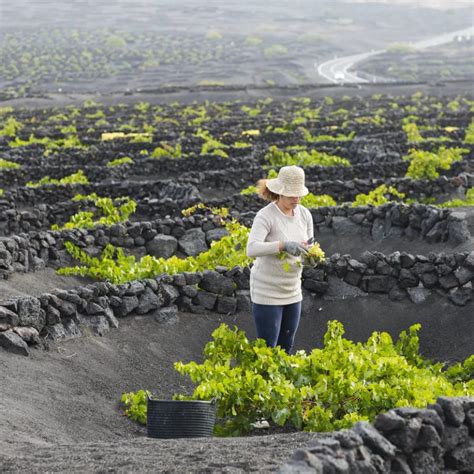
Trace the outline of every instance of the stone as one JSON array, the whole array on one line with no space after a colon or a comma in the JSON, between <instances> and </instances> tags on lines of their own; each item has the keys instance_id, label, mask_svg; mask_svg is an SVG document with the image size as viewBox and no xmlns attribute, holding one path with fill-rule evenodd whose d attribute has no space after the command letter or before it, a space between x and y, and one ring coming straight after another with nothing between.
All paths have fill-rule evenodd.
<instances>
[{"instance_id":1,"label":"stone","mask_svg":"<svg viewBox=\"0 0 474 474\"><path fill-rule=\"evenodd\" d=\"M453 273L461 286L472 280L474 277L474 271L469 270L467 267L462 267L458 269Z\"/></svg>"},{"instance_id":2,"label":"stone","mask_svg":"<svg viewBox=\"0 0 474 474\"><path fill-rule=\"evenodd\" d=\"M0 331L4 331L10 328L18 325L19 321L19 316L14 312L2 306L0 306Z\"/></svg>"},{"instance_id":3,"label":"stone","mask_svg":"<svg viewBox=\"0 0 474 474\"><path fill-rule=\"evenodd\" d=\"M442 240L443 234L446 228L446 223L442 221L441 221L439 222L438 222L426 233L425 238L426 241L431 244L432 243L438 242Z\"/></svg>"},{"instance_id":4,"label":"stone","mask_svg":"<svg viewBox=\"0 0 474 474\"><path fill-rule=\"evenodd\" d=\"M12 330L17 334L26 342L32 344L39 344L42 342L41 341L38 330L32 327L16 327Z\"/></svg>"},{"instance_id":5,"label":"stone","mask_svg":"<svg viewBox=\"0 0 474 474\"><path fill-rule=\"evenodd\" d=\"M205 238L208 245L209 247L211 243L211 242L220 240L221 239L225 236L230 235L225 227L219 227L221 228L216 228L209 230L205 233Z\"/></svg>"},{"instance_id":6,"label":"stone","mask_svg":"<svg viewBox=\"0 0 474 474\"><path fill-rule=\"evenodd\" d=\"M421 420L417 418L408 419L403 429L387 433L386 436L389 441L404 453L409 454L413 452L422 424Z\"/></svg>"},{"instance_id":7,"label":"stone","mask_svg":"<svg viewBox=\"0 0 474 474\"><path fill-rule=\"evenodd\" d=\"M441 472L435 458L430 451L421 450L415 452L409 457L408 462L411 468L413 473L434 473Z\"/></svg>"},{"instance_id":8,"label":"stone","mask_svg":"<svg viewBox=\"0 0 474 474\"><path fill-rule=\"evenodd\" d=\"M119 327L119 323L113 312L112 308L108 305L104 310L104 315L107 320L108 323L111 328L117 328Z\"/></svg>"},{"instance_id":9,"label":"stone","mask_svg":"<svg viewBox=\"0 0 474 474\"><path fill-rule=\"evenodd\" d=\"M375 255L371 252L367 250L366 250L360 255L359 259L362 263L366 264L368 268L375 268L379 260L378 259L376 255Z\"/></svg>"},{"instance_id":10,"label":"stone","mask_svg":"<svg viewBox=\"0 0 474 474\"><path fill-rule=\"evenodd\" d=\"M394 409L395 413L404 418L405 419L411 419L417 417L420 411L420 409L413 407L402 407Z\"/></svg>"},{"instance_id":11,"label":"stone","mask_svg":"<svg viewBox=\"0 0 474 474\"><path fill-rule=\"evenodd\" d=\"M180 250L184 252L188 256L195 256L199 254L208 250L208 246L206 240L206 234L199 228L194 228L186 231L184 235L179 239L178 244Z\"/></svg>"},{"instance_id":12,"label":"stone","mask_svg":"<svg viewBox=\"0 0 474 474\"><path fill-rule=\"evenodd\" d=\"M466 213L462 212L452 212L448 217L448 222L447 226L448 234L448 240L453 243L458 244L462 243L468 240L471 236L469 229L468 224L466 217Z\"/></svg>"},{"instance_id":13,"label":"stone","mask_svg":"<svg viewBox=\"0 0 474 474\"><path fill-rule=\"evenodd\" d=\"M181 295L179 299L177 301L178 306L181 311L194 313L195 314L202 314L206 312L206 310L203 306L199 305L193 303L193 301L190 297L183 295Z\"/></svg>"},{"instance_id":14,"label":"stone","mask_svg":"<svg viewBox=\"0 0 474 474\"><path fill-rule=\"evenodd\" d=\"M114 295L109 298L109 300L110 306L115 308L120 306L122 302L122 298Z\"/></svg>"},{"instance_id":15,"label":"stone","mask_svg":"<svg viewBox=\"0 0 474 474\"><path fill-rule=\"evenodd\" d=\"M354 259L349 259L348 262L349 267L353 270L359 273L363 274L367 268L367 267L365 264Z\"/></svg>"},{"instance_id":16,"label":"stone","mask_svg":"<svg viewBox=\"0 0 474 474\"><path fill-rule=\"evenodd\" d=\"M373 451L381 455L385 459L390 459L394 457L396 452L395 446L381 435L370 423L366 422L357 422L353 429L362 439L367 446Z\"/></svg>"},{"instance_id":17,"label":"stone","mask_svg":"<svg viewBox=\"0 0 474 474\"><path fill-rule=\"evenodd\" d=\"M250 287L250 281L248 276L243 272L238 272L233 276L233 280L238 289L249 289Z\"/></svg>"},{"instance_id":18,"label":"stone","mask_svg":"<svg viewBox=\"0 0 474 474\"><path fill-rule=\"evenodd\" d=\"M129 314L138 307L139 301L137 296L124 296L122 299L121 305L116 308L114 312L115 316L119 317L123 317Z\"/></svg>"},{"instance_id":19,"label":"stone","mask_svg":"<svg viewBox=\"0 0 474 474\"><path fill-rule=\"evenodd\" d=\"M160 323L173 324L177 323L179 319L178 316L178 309L176 305L170 305L172 306L163 307L157 310L152 314L156 322Z\"/></svg>"},{"instance_id":20,"label":"stone","mask_svg":"<svg viewBox=\"0 0 474 474\"><path fill-rule=\"evenodd\" d=\"M468 473L473 471L474 461L474 445L471 444L470 446L460 446L447 453L445 459L446 467L455 470L458 472Z\"/></svg>"},{"instance_id":21,"label":"stone","mask_svg":"<svg viewBox=\"0 0 474 474\"><path fill-rule=\"evenodd\" d=\"M463 423L465 418L465 414L462 402L459 398L453 397L438 397L437 402L442 408L444 413L446 422L453 426L459 426Z\"/></svg>"},{"instance_id":22,"label":"stone","mask_svg":"<svg viewBox=\"0 0 474 474\"><path fill-rule=\"evenodd\" d=\"M419 287L411 288L407 288L406 290L408 294L410 299L413 303L418 304L423 303L431 293L428 289L418 286Z\"/></svg>"},{"instance_id":23,"label":"stone","mask_svg":"<svg viewBox=\"0 0 474 474\"><path fill-rule=\"evenodd\" d=\"M292 461L299 461L304 462L312 468L311 473L323 473L324 471L323 463L318 458L318 457L313 454L309 451L304 449L297 449L292 456Z\"/></svg>"},{"instance_id":24,"label":"stone","mask_svg":"<svg viewBox=\"0 0 474 474\"><path fill-rule=\"evenodd\" d=\"M361 288L365 291L370 292L388 293L391 287L394 285L395 281L391 277L384 275L376 275L372 276L363 276Z\"/></svg>"},{"instance_id":25,"label":"stone","mask_svg":"<svg viewBox=\"0 0 474 474\"><path fill-rule=\"evenodd\" d=\"M47 327L47 331L48 335L53 341L64 340L78 337L82 336L82 333L77 325L73 319L67 319L60 323Z\"/></svg>"},{"instance_id":26,"label":"stone","mask_svg":"<svg viewBox=\"0 0 474 474\"><path fill-rule=\"evenodd\" d=\"M432 263L428 262L417 262L412 266L410 271L419 277L424 273L433 272L436 270L434 265Z\"/></svg>"},{"instance_id":27,"label":"stone","mask_svg":"<svg viewBox=\"0 0 474 474\"><path fill-rule=\"evenodd\" d=\"M174 274L172 281L174 286L178 287L182 287L186 285L187 284L185 275L183 274L176 274L175 276Z\"/></svg>"},{"instance_id":28,"label":"stone","mask_svg":"<svg viewBox=\"0 0 474 474\"><path fill-rule=\"evenodd\" d=\"M400 301L404 299L407 295L406 291L402 288L401 289L398 285L394 285L390 291L388 293L388 297L393 301Z\"/></svg>"},{"instance_id":29,"label":"stone","mask_svg":"<svg viewBox=\"0 0 474 474\"><path fill-rule=\"evenodd\" d=\"M434 403L429 405L428 404L427 409L429 409L435 411L440 419L441 419L443 423L443 428L444 426L445 416L442 408L438 403Z\"/></svg>"},{"instance_id":30,"label":"stone","mask_svg":"<svg viewBox=\"0 0 474 474\"><path fill-rule=\"evenodd\" d=\"M157 292L158 288L158 282L153 278L147 278L149 279L144 279L143 281L146 285L148 287L155 292Z\"/></svg>"},{"instance_id":31,"label":"stone","mask_svg":"<svg viewBox=\"0 0 474 474\"><path fill-rule=\"evenodd\" d=\"M125 296L137 296L141 294L145 289L145 285L141 282L137 280L135 280L128 283L124 293Z\"/></svg>"},{"instance_id":32,"label":"stone","mask_svg":"<svg viewBox=\"0 0 474 474\"><path fill-rule=\"evenodd\" d=\"M110 330L110 326L107 319L104 315L90 315L86 316L79 313L78 315L78 319L80 323L91 328L94 333L100 336L105 335Z\"/></svg>"},{"instance_id":33,"label":"stone","mask_svg":"<svg viewBox=\"0 0 474 474\"><path fill-rule=\"evenodd\" d=\"M203 306L204 308L208 310L212 310L214 307L217 299L217 295L214 293L209 292L204 290L199 290L193 301L194 304Z\"/></svg>"},{"instance_id":34,"label":"stone","mask_svg":"<svg viewBox=\"0 0 474 474\"><path fill-rule=\"evenodd\" d=\"M326 454L318 453L317 457L323 465L323 473L329 472L333 473L332 472L340 474L348 474L350 473L348 461L343 457L336 457L335 453Z\"/></svg>"},{"instance_id":35,"label":"stone","mask_svg":"<svg viewBox=\"0 0 474 474\"><path fill-rule=\"evenodd\" d=\"M420 410L416 416L421 419L422 423L433 426L436 430L439 436L442 436L444 429L444 424L435 409L426 409Z\"/></svg>"},{"instance_id":36,"label":"stone","mask_svg":"<svg viewBox=\"0 0 474 474\"><path fill-rule=\"evenodd\" d=\"M471 437L474 433L474 409L471 409L466 411L466 415L465 422L466 426L469 428L469 432L471 435Z\"/></svg>"},{"instance_id":37,"label":"stone","mask_svg":"<svg viewBox=\"0 0 474 474\"><path fill-rule=\"evenodd\" d=\"M77 308L75 304L64 300L60 299L60 303L58 307L59 311L60 311L61 317L67 317L72 318L76 316L77 312Z\"/></svg>"},{"instance_id":38,"label":"stone","mask_svg":"<svg viewBox=\"0 0 474 474\"><path fill-rule=\"evenodd\" d=\"M217 312L220 314L233 314L236 312L237 306L237 302L236 298L227 296L219 296L217 300Z\"/></svg>"},{"instance_id":39,"label":"stone","mask_svg":"<svg viewBox=\"0 0 474 474\"><path fill-rule=\"evenodd\" d=\"M382 457L380 455L374 454L371 457L371 465L375 470L378 473L384 473L388 472L391 464L391 460L386 460Z\"/></svg>"},{"instance_id":40,"label":"stone","mask_svg":"<svg viewBox=\"0 0 474 474\"><path fill-rule=\"evenodd\" d=\"M331 258L331 262L334 263L333 267L336 273L340 278L344 277L347 272L347 267L348 267L346 259L341 257L336 260L333 260L333 255ZM340 254L335 254L338 255Z\"/></svg>"},{"instance_id":41,"label":"stone","mask_svg":"<svg viewBox=\"0 0 474 474\"><path fill-rule=\"evenodd\" d=\"M72 303L75 305L79 305L83 302L82 301L81 297L77 294L71 291L55 289L54 292L57 297L64 301L67 301Z\"/></svg>"},{"instance_id":42,"label":"stone","mask_svg":"<svg viewBox=\"0 0 474 474\"><path fill-rule=\"evenodd\" d=\"M126 235L127 231L127 230L124 224L120 223L117 223L112 225L109 229L110 235L114 237L118 237Z\"/></svg>"},{"instance_id":43,"label":"stone","mask_svg":"<svg viewBox=\"0 0 474 474\"><path fill-rule=\"evenodd\" d=\"M2 347L7 351L16 354L26 356L30 355L28 346L26 342L17 334L13 330L8 330L0 333L0 347Z\"/></svg>"},{"instance_id":44,"label":"stone","mask_svg":"<svg viewBox=\"0 0 474 474\"><path fill-rule=\"evenodd\" d=\"M361 274L354 271L347 271L347 272L344 277L344 281L349 284L354 286L358 286L362 278Z\"/></svg>"},{"instance_id":45,"label":"stone","mask_svg":"<svg viewBox=\"0 0 474 474\"><path fill-rule=\"evenodd\" d=\"M408 268L412 267L415 263L416 262L415 257L411 254L404 252L403 251L400 255L400 263L402 268Z\"/></svg>"},{"instance_id":46,"label":"stone","mask_svg":"<svg viewBox=\"0 0 474 474\"><path fill-rule=\"evenodd\" d=\"M459 284L457 280L454 275L454 274L450 273L449 274L441 276L439 279L439 283L442 288L446 290L459 286Z\"/></svg>"},{"instance_id":47,"label":"stone","mask_svg":"<svg viewBox=\"0 0 474 474\"><path fill-rule=\"evenodd\" d=\"M170 306L176 301L179 296L179 292L173 285L165 284L161 284L158 290L158 293L163 306Z\"/></svg>"},{"instance_id":48,"label":"stone","mask_svg":"<svg viewBox=\"0 0 474 474\"><path fill-rule=\"evenodd\" d=\"M303 279L311 279L317 281L324 281L326 280L325 275L325 270L313 268L305 267L303 269Z\"/></svg>"},{"instance_id":49,"label":"stone","mask_svg":"<svg viewBox=\"0 0 474 474\"><path fill-rule=\"evenodd\" d=\"M25 326L29 326L33 327L39 331L41 331L44 326L46 321L46 317L45 313L41 308L40 300L35 297L31 297L22 297L18 299L18 307L19 325Z\"/></svg>"},{"instance_id":50,"label":"stone","mask_svg":"<svg viewBox=\"0 0 474 474\"><path fill-rule=\"evenodd\" d=\"M184 295L190 298L192 298L197 295L198 291L197 287L193 285L185 285L185 286L180 288L180 294Z\"/></svg>"},{"instance_id":51,"label":"stone","mask_svg":"<svg viewBox=\"0 0 474 474\"><path fill-rule=\"evenodd\" d=\"M54 307L50 305L48 305L46 309L46 325L51 326L61 322L61 314L59 310Z\"/></svg>"},{"instance_id":52,"label":"stone","mask_svg":"<svg viewBox=\"0 0 474 474\"><path fill-rule=\"evenodd\" d=\"M305 279L303 282L303 287L312 292L323 294L327 291L329 284L328 282L321 281L317 281L310 279Z\"/></svg>"},{"instance_id":53,"label":"stone","mask_svg":"<svg viewBox=\"0 0 474 474\"><path fill-rule=\"evenodd\" d=\"M175 237L168 235L162 234L158 234L151 240L147 242L145 247L147 254L158 258L162 257L164 258L168 258L175 254L178 248L178 241Z\"/></svg>"},{"instance_id":54,"label":"stone","mask_svg":"<svg viewBox=\"0 0 474 474\"><path fill-rule=\"evenodd\" d=\"M114 286L109 283L105 282L98 282L93 285L94 290L92 291L97 291L97 296L103 296L108 294ZM130 289L131 285L129 285Z\"/></svg>"},{"instance_id":55,"label":"stone","mask_svg":"<svg viewBox=\"0 0 474 474\"><path fill-rule=\"evenodd\" d=\"M375 272L380 275L392 275L393 273L393 267L388 263L383 260L378 260L376 265L375 268Z\"/></svg>"},{"instance_id":56,"label":"stone","mask_svg":"<svg viewBox=\"0 0 474 474\"><path fill-rule=\"evenodd\" d=\"M474 251L471 251L467 256L464 261L462 265L466 267L470 270L474 271Z\"/></svg>"},{"instance_id":57,"label":"stone","mask_svg":"<svg viewBox=\"0 0 474 474\"><path fill-rule=\"evenodd\" d=\"M391 468L390 472L400 474L412 474L413 472L405 458L399 455L394 459L392 460L391 464Z\"/></svg>"},{"instance_id":58,"label":"stone","mask_svg":"<svg viewBox=\"0 0 474 474\"><path fill-rule=\"evenodd\" d=\"M200 288L210 292L215 293L221 295L229 296L234 293L234 289L233 280L224 276L216 271L207 270L203 272L203 277L199 285Z\"/></svg>"},{"instance_id":59,"label":"stone","mask_svg":"<svg viewBox=\"0 0 474 474\"><path fill-rule=\"evenodd\" d=\"M344 451L344 455L349 464L349 472L352 473L377 474L378 472L372 464L372 457L370 451L366 447L362 445L348 451Z\"/></svg>"},{"instance_id":60,"label":"stone","mask_svg":"<svg viewBox=\"0 0 474 474\"><path fill-rule=\"evenodd\" d=\"M236 290L237 308L237 312L250 312L252 307L252 305L250 297L249 290Z\"/></svg>"},{"instance_id":61,"label":"stone","mask_svg":"<svg viewBox=\"0 0 474 474\"><path fill-rule=\"evenodd\" d=\"M350 215L350 220L358 225L362 224L365 218L365 214L363 213L357 213L351 216Z\"/></svg>"},{"instance_id":62,"label":"stone","mask_svg":"<svg viewBox=\"0 0 474 474\"><path fill-rule=\"evenodd\" d=\"M352 430L348 429L344 429L339 431L335 431L333 434L335 439L339 442L341 447L345 449L352 449L357 447L362 446L363 442L362 438L356 433Z\"/></svg>"},{"instance_id":63,"label":"stone","mask_svg":"<svg viewBox=\"0 0 474 474\"><path fill-rule=\"evenodd\" d=\"M89 301L86 307L86 313L90 315L98 314L102 314L104 312L104 308L98 304L92 301Z\"/></svg>"},{"instance_id":64,"label":"stone","mask_svg":"<svg viewBox=\"0 0 474 474\"><path fill-rule=\"evenodd\" d=\"M405 424L405 420L394 411L391 410L388 412L377 415L373 423L375 428L379 431L383 433L390 432L396 430L403 429Z\"/></svg>"},{"instance_id":65,"label":"stone","mask_svg":"<svg viewBox=\"0 0 474 474\"><path fill-rule=\"evenodd\" d=\"M185 278L187 286L188 285L195 285L199 284L202 278L202 273L198 272L184 272L183 274Z\"/></svg>"},{"instance_id":66,"label":"stone","mask_svg":"<svg viewBox=\"0 0 474 474\"><path fill-rule=\"evenodd\" d=\"M448 294L448 299L454 304L458 306L465 306L468 302L472 300L472 289L470 288L466 288L462 287L464 288L458 288Z\"/></svg>"},{"instance_id":67,"label":"stone","mask_svg":"<svg viewBox=\"0 0 474 474\"><path fill-rule=\"evenodd\" d=\"M138 305L136 309L136 314L145 314L152 310L161 307L162 300L155 293L151 288L147 287L143 293L139 297Z\"/></svg>"},{"instance_id":68,"label":"stone","mask_svg":"<svg viewBox=\"0 0 474 474\"><path fill-rule=\"evenodd\" d=\"M341 447L340 443L338 440L331 437L323 437L318 440L318 444L322 446L328 447L330 449L335 452L340 451Z\"/></svg>"},{"instance_id":69,"label":"stone","mask_svg":"<svg viewBox=\"0 0 474 474\"><path fill-rule=\"evenodd\" d=\"M420 280L425 288L430 289L431 289L437 286L438 280L438 276L434 273L424 273L419 276Z\"/></svg>"},{"instance_id":70,"label":"stone","mask_svg":"<svg viewBox=\"0 0 474 474\"><path fill-rule=\"evenodd\" d=\"M400 288L416 287L418 285L419 281L418 277L417 277L411 273L411 271L405 268L400 269L399 280L399 284Z\"/></svg>"},{"instance_id":71,"label":"stone","mask_svg":"<svg viewBox=\"0 0 474 474\"><path fill-rule=\"evenodd\" d=\"M430 425L422 424L415 446L415 450L432 448L439 447L440 443L441 443L441 439L439 435L434 427Z\"/></svg>"},{"instance_id":72,"label":"stone","mask_svg":"<svg viewBox=\"0 0 474 474\"><path fill-rule=\"evenodd\" d=\"M445 425L445 427L442 438L442 444L445 451L447 452L451 450L457 446L464 443L468 440L469 436L469 430L466 425L456 426L449 425Z\"/></svg>"}]
</instances>

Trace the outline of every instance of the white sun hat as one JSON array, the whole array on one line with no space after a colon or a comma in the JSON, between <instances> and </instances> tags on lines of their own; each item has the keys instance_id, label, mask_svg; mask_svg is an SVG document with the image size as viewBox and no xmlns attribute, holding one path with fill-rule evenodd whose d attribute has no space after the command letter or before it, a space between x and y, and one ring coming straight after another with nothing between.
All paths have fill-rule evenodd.
<instances>
[{"instance_id":1,"label":"white sun hat","mask_svg":"<svg viewBox=\"0 0 474 474\"><path fill-rule=\"evenodd\" d=\"M289 197L301 197L306 195L310 191L304 186L305 178L305 174L303 168L296 166L285 166L280 169L277 179L269 179L266 183L267 188L273 193Z\"/></svg>"}]
</instances>

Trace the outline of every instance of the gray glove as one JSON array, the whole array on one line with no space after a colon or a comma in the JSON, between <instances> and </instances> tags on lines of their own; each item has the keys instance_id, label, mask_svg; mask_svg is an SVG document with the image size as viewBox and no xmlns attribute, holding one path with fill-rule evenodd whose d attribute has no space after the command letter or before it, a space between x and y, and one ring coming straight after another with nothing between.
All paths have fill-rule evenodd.
<instances>
[{"instance_id":1,"label":"gray glove","mask_svg":"<svg viewBox=\"0 0 474 474\"><path fill-rule=\"evenodd\" d=\"M306 248L301 244L295 241L287 241L283 242L283 250L290 254L294 256L298 256L302 254L307 254L308 252Z\"/></svg>"}]
</instances>

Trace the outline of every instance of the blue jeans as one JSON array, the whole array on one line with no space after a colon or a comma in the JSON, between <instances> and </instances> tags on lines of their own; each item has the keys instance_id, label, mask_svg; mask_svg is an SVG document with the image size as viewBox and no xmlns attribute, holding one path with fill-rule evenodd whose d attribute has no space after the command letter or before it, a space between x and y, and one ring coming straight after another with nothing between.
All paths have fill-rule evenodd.
<instances>
[{"instance_id":1,"label":"blue jeans","mask_svg":"<svg viewBox=\"0 0 474 474\"><path fill-rule=\"evenodd\" d=\"M279 345L289 354L293 345L296 332L299 324L301 312L301 302L291 304L285 305L268 305L253 303L252 306L254 320L256 325L257 337L265 340L268 346L273 347Z\"/></svg>"}]
</instances>

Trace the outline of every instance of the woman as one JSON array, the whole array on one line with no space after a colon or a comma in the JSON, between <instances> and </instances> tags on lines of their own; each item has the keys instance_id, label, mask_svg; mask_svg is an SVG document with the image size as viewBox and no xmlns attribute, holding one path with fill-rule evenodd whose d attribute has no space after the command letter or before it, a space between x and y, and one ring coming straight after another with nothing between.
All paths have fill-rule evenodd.
<instances>
[{"instance_id":1,"label":"woman","mask_svg":"<svg viewBox=\"0 0 474 474\"><path fill-rule=\"evenodd\" d=\"M268 180L260 180L256 186L260 196L271 202L257 213L252 226L247 245L247 256L256 258L250 274L250 291L252 303L252 309L257 331L257 337L263 338L270 347L281 346L288 354L292 347L300 319L302 295L301 286L301 254L307 253L307 248L313 237L313 222L311 214L307 209L299 204L300 198L309 192L304 183L305 177L303 168L295 166L286 166L281 168L277 178Z\"/></svg>"}]
</instances>

